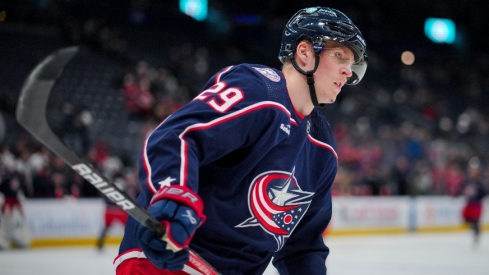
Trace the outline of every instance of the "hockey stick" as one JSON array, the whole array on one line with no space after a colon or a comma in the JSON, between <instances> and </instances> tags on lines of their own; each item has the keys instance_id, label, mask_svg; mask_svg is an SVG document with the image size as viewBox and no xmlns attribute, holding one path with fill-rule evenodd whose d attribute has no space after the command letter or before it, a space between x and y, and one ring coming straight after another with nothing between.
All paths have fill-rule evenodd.
<instances>
[{"instance_id":1,"label":"hockey stick","mask_svg":"<svg viewBox=\"0 0 489 275\"><path fill-rule=\"evenodd\" d=\"M151 230L161 239L167 238L166 228L162 227L156 219L147 213L145 209L135 203L135 201L108 179L88 162L83 160L52 131L47 122L46 115L46 111L48 99L57 79L62 72L65 65L78 53L78 47L70 47L59 50L48 56L35 67L24 82L17 105L16 114L17 121L32 135L57 155L76 172L96 188L106 197L116 204L140 223ZM199 256L194 251L190 250L191 263L195 265L202 274L208 274L212 275L220 274Z\"/></svg>"}]
</instances>

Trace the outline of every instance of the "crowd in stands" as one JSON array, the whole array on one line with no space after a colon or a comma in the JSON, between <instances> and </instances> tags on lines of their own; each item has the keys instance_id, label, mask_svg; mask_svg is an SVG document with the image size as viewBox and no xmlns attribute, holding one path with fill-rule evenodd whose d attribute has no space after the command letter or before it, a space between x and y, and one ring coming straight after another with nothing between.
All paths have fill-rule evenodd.
<instances>
[{"instance_id":1,"label":"crowd in stands","mask_svg":"<svg viewBox=\"0 0 489 275\"><path fill-rule=\"evenodd\" d=\"M488 56L478 57L473 69L466 63L453 64L456 60L443 64L425 64L421 66L390 66L376 50L369 51L371 61L364 86L344 88L343 95L335 104L325 107L324 112L334 131L339 159L339 169L333 188L333 195L342 196L446 195L461 196L470 170L478 169L481 183L489 190L489 118L484 109L484 94L488 92ZM153 65L145 60L140 60L124 70L123 75L118 83L120 92L124 95L125 110L118 110L128 114L130 121L138 123L142 136L146 136L164 119L194 97L212 72L210 59L215 59L205 47L197 47L189 42L168 49L168 62L165 66ZM73 171L60 159L25 133L19 136L14 144L3 144L0 154L0 179L4 185L11 174L17 174L21 180L20 188L27 197L38 198L71 196L76 197L97 197L97 191ZM124 180L134 191L137 184L137 164L124 162L119 156L112 153L106 143L100 140L93 140L80 152L111 180ZM95 20L84 24L84 28L92 37L111 36L109 47L121 48L124 43L108 29L97 27Z\"/></svg>"},{"instance_id":2,"label":"crowd in stands","mask_svg":"<svg viewBox=\"0 0 489 275\"><path fill-rule=\"evenodd\" d=\"M339 158L339 170L333 189L334 195L445 195L456 196L461 195L469 167L476 167L481 170L482 182L489 185L488 149L489 121L476 109L471 109L461 116L467 116L465 123L462 119L453 128L461 130L463 134L456 138L439 130L419 126L409 120L399 124L380 123L382 119L368 116L368 112L360 98L352 97L341 101L336 108L338 112L331 122L336 139ZM1 168L2 176L8 173L17 173L21 176L22 188L26 196L38 198L71 196L76 197L96 197L98 192L74 172L59 158L31 138L25 136L17 140L15 147L3 146L1 153ZM155 70L142 60L132 72L126 74L120 90L125 96L126 111L134 115L130 117L144 126L142 135L148 135L156 125L186 102L178 94L179 81L167 69ZM111 155L106 144L99 141L90 146L84 156L111 180L118 178L133 182L136 166L126 165L115 155Z\"/></svg>"},{"instance_id":3,"label":"crowd in stands","mask_svg":"<svg viewBox=\"0 0 489 275\"><path fill-rule=\"evenodd\" d=\"M69 167L65 163L62 159L55 155L48 149L29 137L25 136L19 138L13 148L5 145L1 148L0 155L0 178L2 191L4 191L6 196L17 196L19 191L24 196L28 198L63 198L67 196L76 198L91 197L98 197L99 195L97 190ZM137 172L134 166L125 166L118 157L110 154L107 150L107 146L102 143L95 143L86 153L85 157L93 166L101 171L106 177L112 181L122 182L121 186L135 198L139 188L137 181Z\"/></svg>"}]
</instances>

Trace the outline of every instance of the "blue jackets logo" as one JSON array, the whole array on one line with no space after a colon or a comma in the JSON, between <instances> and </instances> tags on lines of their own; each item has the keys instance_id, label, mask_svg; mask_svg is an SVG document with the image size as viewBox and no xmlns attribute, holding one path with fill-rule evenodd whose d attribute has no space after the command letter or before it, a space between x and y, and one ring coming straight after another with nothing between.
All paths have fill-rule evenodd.
<instances>
[{"instance_id":1,"label":"blue jackets logo","mask_svg":"<svg viewBox=\"0 0 489 275\"><path fill-rule=\"evenodd\" d=\"M281 249L285 243L285 239L289 237L307 210L311 202L311 197L315 194L311 192L302 191L295 178L293 173L278 171L271 171L259 175L255 178L250 186L248 201L251 217L235 227L237 228L244 227L259 226L269 234L273 236L277 242L277 251Z\"/></svg>"}]
</instances>

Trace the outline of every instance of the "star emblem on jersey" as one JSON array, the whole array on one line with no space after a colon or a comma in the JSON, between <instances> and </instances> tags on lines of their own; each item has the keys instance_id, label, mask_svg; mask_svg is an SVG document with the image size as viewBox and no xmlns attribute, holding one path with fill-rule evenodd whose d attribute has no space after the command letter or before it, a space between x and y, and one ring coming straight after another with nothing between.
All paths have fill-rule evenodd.
<instances>
[{"instance_id":1,"label":"star emblem on jersey","mask_svg":"<svg viewBox=\"0 0 489 275\"><path fill-rule=\"evenodd\" d=\"M302 191L295 178L293 169L292 173L280 171L272 171L261 174L255 178L250 186L248 202L251 217L236 226L236 228L259 226L266 232L274 237L277 242L277 251L283 247L286 238L288 238L298 224L308 208L311 202L311 197L315 194L311 192Z\"/></svg>"},{"instance_id":2,"label":"star emblem on jersey","mask_svg":"<svg viewBox=\"0 0 489 275\"><path fill-rule=\"evenodd\" d=\"M171 182L175 181L176 179L174 178L168 177L164 180L157 183L160 185L160 188L167 186L169 186L167 187L171 186Z\"/></svg>"}]
</instances>

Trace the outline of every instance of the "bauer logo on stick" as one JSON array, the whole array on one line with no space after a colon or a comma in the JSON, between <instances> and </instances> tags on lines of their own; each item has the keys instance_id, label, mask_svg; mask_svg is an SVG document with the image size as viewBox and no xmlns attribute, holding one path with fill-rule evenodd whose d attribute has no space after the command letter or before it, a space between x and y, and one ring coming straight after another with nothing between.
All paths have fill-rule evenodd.
<instances>
[{"instance_id":1,"label":"bauer logo on stick","mask_svg":"<svg viewBox=\"0 0 489 275\"><path fill-rule=\"evenodd\" d=\"M112 187L101 177L95 173L85 164L82 163L71 166L73 167L71 168L81 175L84 179L88 181L115 203L125 210L132 209L135 207L133 203L126 199L119 191Z\"/></svg>"}]
</instances>

